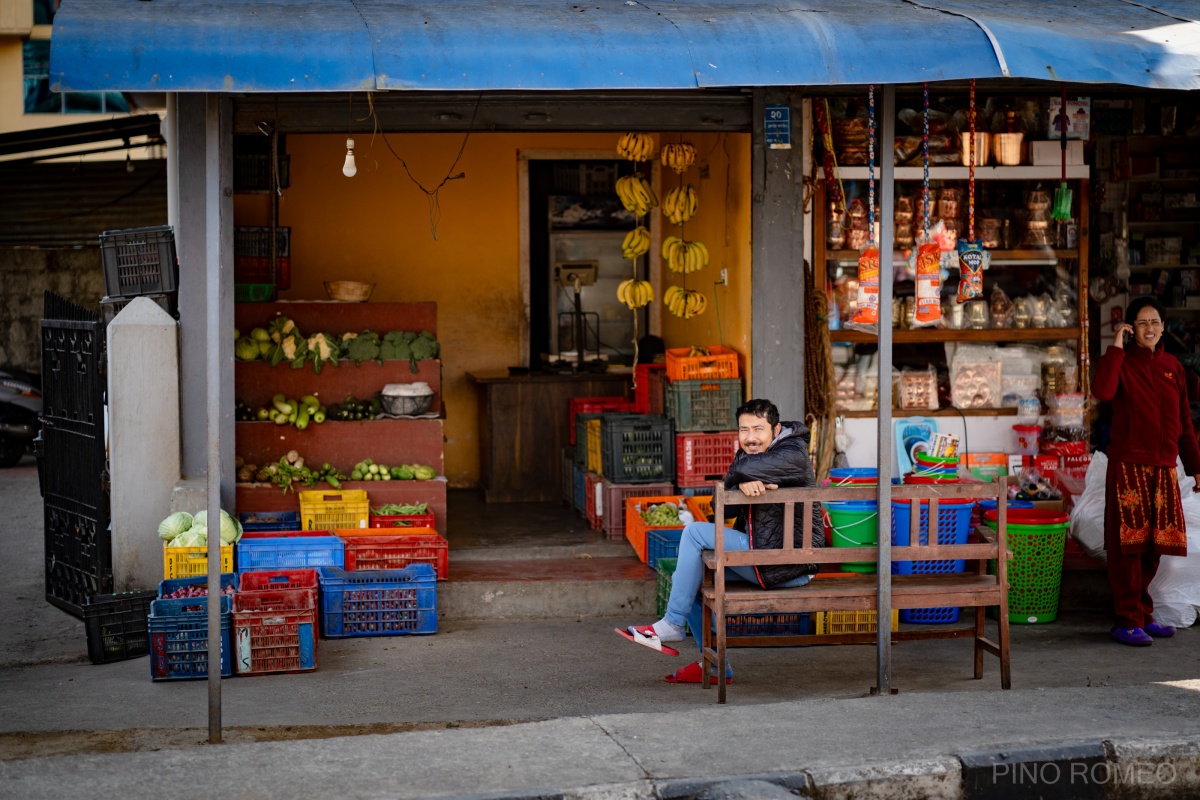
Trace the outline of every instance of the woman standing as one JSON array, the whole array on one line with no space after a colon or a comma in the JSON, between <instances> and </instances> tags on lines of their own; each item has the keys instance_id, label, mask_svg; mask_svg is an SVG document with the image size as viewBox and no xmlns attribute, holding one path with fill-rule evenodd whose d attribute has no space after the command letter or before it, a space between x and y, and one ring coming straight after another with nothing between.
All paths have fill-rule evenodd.
<instances>
[{"instance_id":1,"label":"woman standing","mask_svg":"<svg viewBox=\"0 0 1200 800\"><path fill-rule=\"evenodd\" d=\"M1155 638L1172 637L1174 628L1154 622L1153 603L1148 588L1157 571L1160 555L1187 555L1187 538L1175 468L1179 456L1189 476L1200 474L1200 449L1192 424L1184 371L1178 360L1166 353L1161 342L1165 318L1156 299L1138 298L1129 305L1125 319L1116 332L1116 340L1100 359L1091 392L1099 401L1111 401L1113 412L1108 457L1105 521L1107 568L1117 622L1110 632L1115 640L1132 646L1150 646Z\"/></svg>"}]
</instances>

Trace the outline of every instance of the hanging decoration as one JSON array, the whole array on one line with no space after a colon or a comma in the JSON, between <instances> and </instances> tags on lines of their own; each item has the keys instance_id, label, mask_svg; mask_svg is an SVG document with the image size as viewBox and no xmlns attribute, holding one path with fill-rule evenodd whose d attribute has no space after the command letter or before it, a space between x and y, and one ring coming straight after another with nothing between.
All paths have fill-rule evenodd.
<instances>
[{"instance_id":1,"label":"hanging decoration","mask_svg":"<svg viewBox=\"0 0 1200 800\"><path fill-rule=\"evenodd\" d=\"M868 119L868 187L867 220L868 231L867 244L858 259L858 282L856 310L847 323L847 327L873 334L878 334L879 305L880 255L875 241L876 231L875 206L875 179L874 175L876 126L874 89L872 84L869 88Z\"/></svg>"},{"instance_id":2,"label":"hanging decoration","mask_svg":"<svg viewBox=\"0 0 1200 800\"><path fill-rule=\"evenodd\" d=\"M983 294L983 273L991 258L975 237L975 200L976 84L975 79L971 79L968 116L970 141L968 151L968 236L966 241L959 239L957 245L959 260L960 279L958 288L957 301L961 303L981 298Z\"/></svg>"},{"instance_id":3,"label":"hanging decoration","mask_svg":"<svg viewBox=\"0 0 1200 800\"><path fill-rule=\"evenodd\" d=\"M927 327L940 326L942 321L941 302L941 249L938 243L932 240L930 235L929 138L929 88L926 82L923 93L923 182L922 203L923 231L915 256L916 302L913 327Z\"/></svg>"}]
</instances>

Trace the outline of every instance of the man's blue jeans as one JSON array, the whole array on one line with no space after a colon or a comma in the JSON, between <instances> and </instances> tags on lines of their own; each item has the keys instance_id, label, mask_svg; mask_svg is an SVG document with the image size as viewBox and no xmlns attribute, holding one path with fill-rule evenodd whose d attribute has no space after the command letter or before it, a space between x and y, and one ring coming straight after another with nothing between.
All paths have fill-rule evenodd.
<instances>
[{"instance_id":1,"label":"man's blue jeans","mask_svg":"<svg viewBox=\"0 0 1200 800\"><path fill-rule=\"evenodd\" d=\"M699 647L702 641L701 631L702 607L699 597L699 591L703 572L700 551L715 549L715 527L714 523L694 522L687 525L683 531L665 617L672 624L682 627L686 621ZM724 545L726 550L750 550L748 534L725 527ZM753 567L726 567L726 581L744 581L758 583ZM803 575L782 584L777 588L791 588L806 585L812 576Z\"/></svg>"}]
</instances>

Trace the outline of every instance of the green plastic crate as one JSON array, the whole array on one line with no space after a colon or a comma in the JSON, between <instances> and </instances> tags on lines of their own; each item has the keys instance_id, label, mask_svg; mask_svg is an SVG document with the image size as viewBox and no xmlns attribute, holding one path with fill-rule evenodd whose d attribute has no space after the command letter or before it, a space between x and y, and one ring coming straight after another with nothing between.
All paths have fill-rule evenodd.
<instances>
[{"instance_id":1,"label":"green plastic crate","mask_svg":"<svg viewBox=\"0 0 1200 800\"><path fill-rule=\"evenodd\" d=\"M711 431L716 432L737 429L736 409L742 404L743 393L741 379L729 379L672 381L666 386L665 399L665 412L674 421L675 432Z\"/></svg>"},{"instance_id":2,"label":"green plastic crate","mask_svg":"<svg viewBox=\"0 0 1200 800\"><path fill-rule=\"evenodd\" d=\"M275 298L276 286L273 284L235 284L235 302L272 302Z\"/></svg>"}]
</instances>

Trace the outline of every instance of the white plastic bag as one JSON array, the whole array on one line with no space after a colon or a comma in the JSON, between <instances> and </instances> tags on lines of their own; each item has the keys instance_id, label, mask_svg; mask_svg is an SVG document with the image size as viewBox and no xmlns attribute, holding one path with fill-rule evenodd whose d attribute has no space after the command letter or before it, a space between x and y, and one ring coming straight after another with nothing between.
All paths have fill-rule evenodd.
<instances>
[{"instance_id":1,"label":"white plastic bag","mask_svg":"<svg viewBox=\"0 0 1200 800\"><path fill-rule=\"evenodd\" d=\"M1159 570L1149 588L1154 604L1154 619L1161 624L1177 627L1188 627L1194 624L1200 611L1200 496L1193 492L1194 480L1186 476L1180 483L1183 510L1187 529L1188 551L1187 557L1175 556L1163 556L1160 560Z\"/></svg>"},{"instance_id":2,"label":"white plastic bag","mask_svg":"<svg viewBox=\"0 0 1200 800\"><path fill-rule=\"evenodd\" d=\"M1076 539L1087 554L1093 558L1106 559L1104 538L1105 489L1108 461L1105 453L1097 452L1092 455L1091 462L1087 470L1083 492L1077 497L1070 515L1071 525L1070 534Z\"/></svg>"}]
</instances>

